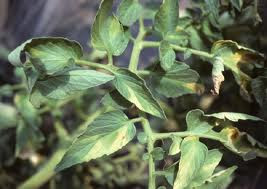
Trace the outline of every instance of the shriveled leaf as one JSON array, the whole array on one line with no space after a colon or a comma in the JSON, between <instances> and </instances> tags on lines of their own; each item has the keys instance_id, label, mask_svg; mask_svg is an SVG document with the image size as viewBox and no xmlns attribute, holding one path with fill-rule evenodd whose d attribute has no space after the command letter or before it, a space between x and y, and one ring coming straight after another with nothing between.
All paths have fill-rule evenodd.
<instances>
[{"instance_id":1,"label":"shriveled leaf","mask_svg":"<svg viewBox=\"0 0 267 189\"><path fill-rule=\"evenodd\" d=\"M198 189L226 189L232 181L233 179L232 175L233 173L237 168L237 166L233 166L225 170L219 171L221 172L216 173L208 179L208 181L204 184L198 187L195 188Z\"/></svg>"},{"instance_id":2,"label":"shriveled leaf","mask_svg":"<svg viewBox=\"0 0 267 189\"><path fill-rule=\"evenodd\" d=\"M45 97L55 99L63 99L69 96L74 94L75 92L98 86L114 79L114 77L103 73L92 70L74 69L70 70L68 70L57 74L47 78L44 80L38 80L35 85L33 91L32 97L31 98L38 94L38 93Z\"/></svg>"},{"instance_id":3,"label":"shriveled leaf","mask_svg":"<svg viewBox=\"0 0 267 189\"><path fill-rule=\"evenodd\" d=\"M198 173L203 165L204 165L206 157L208 153L208 149L207 148L203 143L199 142L197 138L191 137L189 137L184 139L181 145L181 158L179 164L179 168L176 179L175 179L173 188L178 189L182 189L187 187L192 181Z\"/></svg>"},{"instance_id":4,"label":"shriveled leaf","mask_svg":"<svg viewBox=\"0 0 267 189\"><path fill-rule=\"evenodd\" d=\"M112 111L101 115L92 123L87 127L86 131L75 140L64 156L60 163L56 166L56 171L62 170L76 164L89 161L100 157L104 155L109 155L117 151L127 144L128 142L132 140L135 135L136 131L134 124L130 121L124 113L120 111Z\"/></svg>"},{"instance_id":5,"label":"shriveled leaf","mask_svg":"<svg viewBox=\"0 0 267 189\"><path fill-rule=\"evenodd\" d=\"M195 177L190 185L189 189L190 188L194 188L198 186L202 186L201 185L206 182L205 181L211 177L215 169L218 165L222 158L222 154L219 150L215 149L216 150L209 150L207 156L203 165L196 176Z\"/></svg>"},{"instance_id":6,"label":"shriveled leaf","mask_svg":"<svg viewBox=\"0 0 267 189\"><path fill-rule=\"evenodd\" d=\"M122 109L122 110L130 108L132 105L132 103L125 99L117 90L114 90L108 93L103 97L101 101L104 105L113 107L115 109Z\"/></svg>"},{"instance_id":7,"label":"shriveled leaf","mask_svg":"<svg viewBox=\"0 0 267 189\"><path fill-rule=\"evenodd\" d=\"M164 112L161 108L157 101L154 98L148 88L147 88L145 83L140 77L126 69L118 69L115 74L114 85L120 94L129 101L136 105L136 107L143 111L153 115L161 118L165 118L165 116Z\"/></svg>"},{"instance_id":8,"label":"shriveled leaf","mask_svg":"<svg viewBox=\"0 0 267 189\"><path fill-rule=\"evenodd\" d=\"M192 111L188 112L186 116L187 130L192 132L199 133L205 133L211 130L213 126L209 122L205 120L204 113L204 112L198 109L194 110L190 110Z\"/></svg>"},{"instance_id":9,"label":"shriveled leaf","mask_svg":"<svg viewBox=\"0 0 267 189\"><path fill-rule=\"evenodd\" d=\"M176 27L178 21L179 15L179 0L164 0L161 5L158 11L155 16L154 25L155 29L159 32L164 36L168 33L166 32L174 31Z\"/></svg>"},{"instance_id":10,"label":"shriveled leaf","mask_svg":"<svg viewBox=\"0 0 267 189\"><path fill-rule=\"evenodd\" d=\"M180 147L182 142L182 138L180 137L175 136L173 137L172 138L172 143L169 149L169 155L173 155L177 154L181 151Z\"/></svg>"},{"instance_id":11,"label":"shriveled leaf","mask_svg":"<svg viewBox=\"0 0 267 189\"><path fill-rule=\"evenodd\" d=\"M213 85L213 89L211 91L214 95L218 95L220 90L221 85L224 80L224 74L223 76L224 66L222 58L215 58L215 60L213 64L212 75Z\"/></svg>"},{"instance_id":12,"label":"shriveled leaf","mask_svg":"<svg viewBox=\"0 0 267 189\"><path fill-rule=\"evenodd\" d=\"M189 68L189 66L183 63L179 62L175 62L175 64L166 72L160 69L156 70L152 76L152 80L154 81L155 88L157 92L167 97L178 97L183 95L188 94L202 93L204 90L204 86L198 83L197 83L199 79L199 74L195 71Z\"/></svg>"},{"instance_id":13,"label":"shriveled leaf","mask_svg":"<svg viewBox=\"0 0 267 189\"><path fill-rule=\"evenodd\" d=\"M129 39L127 35L124 31L123 27L115 16L116 15L109 16L109 14L112 8L113 0L102 0L101 4L92 27L91 37L92 41L91 41L94 48L95 48L102 51L107 51L109 54L117 56L123 53L123 52L127 46Z\"/></svg>"},{"instance_id":14,"label":"shriveled leaf","mask_svg":"<svg viewBox=\"0 0 267 189\"><path fill-rule=\"evenodd\" d=\"M166 71L168 71L174 64L176 57L175 51L173 50L168 42L163 40L160 44L159 49L159 54L161 67Z\"/></svg>"},{"instance_id":15,"label":"shriveled leaf","mask_svg":"<svg viewBox=\"0 0 267 189\"><path fill-rule=\"evenodd\" d=\"M17 112L16 108L8 104L0 103L0 111L1 109L0 116L0 132L3 129L12 128L10 127L15 127L17 123Z\"/></svg>"},{"instance_id":16,"label":"shriveled leaf","mask_svg":"<svg viewBox=\"0 0 267 189\"><path fill-rule=\"evenodd\" d=\"M233 72L234 75L237 82L240 86L242 96L246 99L250 101L250 97L246 89L248 84L251 79L248 75L241 70L241 66L247 66L248 64L252 64L252 65L257 63L260 64L264 59L264 55L261 54L253 50L239 45L235 42L230 40L221 40L216 42L215 42L211 50L211 53L215 55L214 56L222 58L223 62L224 65Z\"/></svg>"},{"instance_id":17,"label":"shriveled leaf","mask_svg":"<svg viewBox=\"0 0 267 189\"><path fill-rule=\"evenodd\" d=\"M27 41L20 46L15 49L9 56L9 61L14 65L26 66L22 60L21 61L21 57L25 52L30 62L30 64L28 61L27 65L32 64L39 73L50 75L62 70L67 67L71 67L74 63L75 60L81 58L83 54L82 49L78 42L69 40L64 38L48 37L43 38L35 38Z\"/></svg>"},{"instance_id":18,"label":"shriveled leaf","mask_svg":"<svg viewBox=\"0 0 267 189\"><path fill-rule=\"evenodd\" d=\"M119 6L117 16L118 14L118 18L121 23L126 26L130 26L136 22L142 14L143 8L141 4L139 4L138 0L123 0Z\"/></svg>"}]
</instances>

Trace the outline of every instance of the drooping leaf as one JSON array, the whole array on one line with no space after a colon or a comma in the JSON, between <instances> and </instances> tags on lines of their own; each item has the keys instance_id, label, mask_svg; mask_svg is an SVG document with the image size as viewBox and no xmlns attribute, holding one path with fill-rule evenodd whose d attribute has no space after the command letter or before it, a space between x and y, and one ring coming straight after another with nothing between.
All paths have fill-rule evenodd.
<instances>
[{"instance_id":1,"label":"drooping leaf","mask_svg":"<svg viewBox=\"0 0 267 189\"><path fill-rule=\"evenodd\" d=\"M205 1L208 11L210 11L215 19L217 20L219 17L219 16L220 0L205 0Z\"/></svg>"},{"instance_id":2,"label":"drooping leaf","mask_svg":"<svg viewBox=\"0 0 267 189\"><path fill-rule=\"evenodd\" d=\"M66 153L61 161L57 166L56 171L62 170L76 164L89 161L100 157L104 155L109 155L117 151L127 144L128 142L132 140L135 135L136 131L134 124L130 121L124 113L120 111L111 111L113 112L108 112L101 115L92 123L88 126L85 132L76 139Z\"/></svg>"},{"instance_id":3,"label":"drooping leaf","mask_svg":"<svg viewBox=\"0 0 267 189\"><path fill-rule=\"evenodd\" d=\"M205 120L204 113L204 112L198 109L194 110L190 110L192 111L188 112L186 116L187 130L192 132L199 133L205 133L211 130L213 126L209 122Z\"/></svg>"},{"instance_id":4,"label":"drooping leaf","mask_svg":"<svg viewBox=\"0 0 267 189\"><path fill-rule=\"evenodd\" d=\"M207 114L204 116L212 117L216 117L216 118L224 120L227 119L234 122L238 122L240 120L246 120L261 121L265 121L263 120L262 119L255 116L253 116L246 114L242 113L228 112L221 112L219 113Z\"/></svg>"},{"instance_id":5,"label":"drooping leaf","mask_svg":"<svg viewBox=\"0 0 267 189\"><path fill-rule=\"evenodd\" d=\"M109 16L109 14L111 10L113 2L113 0L102 0L101 4L92 27L91 37L92 41L91 41L94 48L95 48L102 51L107 51L109 54L117 56L123 53L123 52L127 46L129 39L127 35L124 31L123 27L115 16L116 15Z\"/></svg>"},{"instance_id":6,"label":"drooping leaf","mask_svg":"<svg viewBox=\"0 0 267 189\"><path fill-rule=\"evenodd\" d=\"M206 157L208 153L208 149L207 148L203 143L199 142L197 138L193 137L188 137L183 140L183 141L181 145L181 156L179 164L179 168L176 179L175 179L173 188L178 189L183 189L187 187L192 181L198 173L205 162Z\"/></svg>"},{"instance_id":7,"label":"drooping leaf","mask_svg":"<svg viewBox=\"0 0 267 189\"><path fill-rule=\"evenodd\" d=\"M12 106L8 104L0 103L0 110L3 110L0 113L0 132L3 129L12 128L10 127L15 127L17 123L17 110Z\"/></svg>"},{"instance_id":8,"label":"drooping leaf","mask_svg":"<svg viewBox=\"0 0 267 189\"><path fill-rule=\"evenodd\" d=\"M253 50L239 45L235 42L230 40L222 40L215 42L211 50L211 52L214 56L219 57L223 60L223 62L224 66L225 66L232 71L238 84L240 85L241 93L243 97L250 101L250 97L248 93L246 88L247 88L248 83L251 79L248 75L241 70L241 66L245 66L249 64L253 65L254 64L258 63L260 64L264 59L264 55L261 54Z\"/></svg>"},{"instance_id":9,"label":"drooping leaf","mask_svg":"<svg viewBox=\"0 0 267 189\"><path fill-rule=\"evenodd\" d=\"M179 15L179 0L164 0L161 5L158 11L155 16L154 25L155 29L159 32L164 36L169 32L174 31L176 27L178 21Z\"/></svg>"},{"instance_id":10,"label":"drooping leaf","mask_svg":"<svg viewBox=\"0 0 267 189\"><path fill-rule=\"evenodd\" d=\"M243 0L230 0L231 4L238 10L241 11L243 4Z\"/></svg>"},{"instance_id":11,"label":"drooping leaf","mask_svg":"<svg viewBox=\"0 0 267 189\"><path fill-rule=\"evenodd\" d=\"M118 14L118 18L121 23L126 26L130 26L136 22L142 14L143 8L141 4L139 4L138 0L123 0L119 6L117 16Z\"/></svg>"},{"instance_id":12,"label":"drooping leaf","mask_svg":"<svg viewBox=\"0 0 267 189\"><path fill-rule=\"evenodd\" d=\"M118 69L115 74L114 85L120 94L129 101L136 105L136 107L143 111L153 115L161 118L165 118L165 115L163 111L158 103L154 98L148 88L147 88L145 83L140 77L126 69Z\"/></svg>"},{"instance_id":13,"label":"drooping leaf","mask_svg":"<svg viewBox=\"0 0 267 189\"><path fill-rule=\"evenodd\" d=\"M173 155L177 154L181 151L180 147L182 142L182 138L180 137L175 136L173 137L172 138L172 143L169 149L169 155Z\"/></svg>"},{"instance_id":14,"label":"drooping leaf","mask_svg":"<svg viewBox=\"0 0 267 189\"><path fill-rule=\"evenodd\" d=\"M220 58L216 58L213 64L212 75L213 85L213 89L211 91L214 95L218 95L220 90L221 85L224 80L224 74L223 76L224 67L223 60Z\"/></svg>"},{"instance_id":15,"label":"drooping leaf","mask_svg":"<svg viewBox=\"0 0 267 189\"><path fill-rule=\"evenodd\" d=\"M179 62L175 62L175 64L166 72L162 70L159 69L154 72L154 75L152 72L152 78L154 82L155 88L157 92L167 97L178 97L187 94L202 93L204 89L204 86L198 83L197 83L199 79L199 74L195 71L189 68L189 66L183 63Z\"/></svg>"},{"instance_id":16,"label":"drooping leaf","mask_svg":"<svg viewBox=\"0 0 267 189\"><path fill-rule=\"evenodd\" d=\"M132 105L132 103L125 99L117 90L114 90L108 93L103 97L101 101L104 105L113 107L115 109L122 109L122 110L130 108Z\"/></svg>"},{"instance_id":17,"label":"drooping leaf","mask_svg":"<svg viewBox=\"0 0 267 189\"><path fill-rule=\"evenodd\" d=\"M159 54L161 67L166 71L168 71L174 64L176 57L176 55L174 51L171 47L169 43L168 42L163 40L160 44L159 49Z\"/></svg>"},{"instance_id":18,"label":"drooping leaf","mask_svg":"<svg viewBox=\"0 0 267 189\"><path fill-rule=\"evenodd\" d=\"M43 74L51 75L55 73L73 65L75 60L81 58L83 54L81 46L76 41L72 41L64 38L48 37L44 38L35 38L27 41L10 53L9 60L13 65L26 66L21 58L21 56L25 53L31 63L27 62L27 65L33 65L37 71Z\"/></svg>"},{"instance_id":19,"label":"drooping leaf","mask_svg":"<svg viewBox=\"0 0 267 189\"><path fill-rule=\"evenodd\" d=\"M215 149L216 150L209 150L207 156L203 165L196 176L195 177L190 185L189 189L190 188L194 188L198 186L201 186L207 180L211 177L215 169L218 165L222 158L222 154L219 150Z\"/></svg>"},{"instance_id":20,"label":"drooping leaf","mask_svg":"<svg viewBox=\"0 0 267 189\"><path fill-rule=\"evenodd\" d=\"M91 70L75 69L71 69L73 70L68 70L57 74L47 78L48 79L42 80L38 80L35 85L33 89L33 91L31 95L31 100L34 104L38 104L39 97L42 96L47 98L56 99L64 99L78 91L85 90L108 82L114 79L114 77L97 71Z\"/></svg>"},{"instance_id":21,"label":"drooping leaf","mask_svg":"<svg viewBox=\"0 0 267 189\"><path fill-rule=\"evenodd\" d=\"M216 173L209 178L207 182L202 185L198 187L195 188L197 189L227 189L228 185L232 182L233 177L231 176L233 173L237 168L236 166L233 166L229 168Z\"/></svg>"}]
</instances>

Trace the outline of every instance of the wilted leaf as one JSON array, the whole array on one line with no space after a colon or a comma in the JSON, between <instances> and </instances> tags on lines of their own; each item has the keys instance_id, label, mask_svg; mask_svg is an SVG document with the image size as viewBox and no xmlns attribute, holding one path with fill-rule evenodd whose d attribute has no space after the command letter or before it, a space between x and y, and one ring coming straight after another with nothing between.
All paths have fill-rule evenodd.
<instances>
[{"instance_id":1,"label":"wilted leaf","mask_svg":"<svg viewBox=\"0 0 267 189\"><path fill-rule=\"evenodd\" d=\"M48 37L46 38L35 38L27 41L10 53L9 57L9 61L14 65L24 66L25 67L33 65L38 72L42 74L52 75L53 74L64 69L64 68L69 67L73 65L75 60L81 58L83 54L81 46L76 41L72 41L64 38ZM25 52L28 59L29 57L30 62L28 62L24 65L21 57Z\"/></svg>"},{"instance_id":2,"label":"wilted leaf","mask_svg":"<svg viewBox=\"0 0 267 189\"><path fill-rule=\"evenodd\" d=\"M92 27L91 38L93 47L99 50L103 51L107 51L109 54L117 56L123 53L123 52L127 46L129 39L127 35L124 31L123 27L115 16L116 15L109 16L109 14L112 8L113 0L102 0L101 4Z\"/></svg>"},{"instance_id":3,"label":"wilted leaf","mask_svg":"<svg viewBox=\"0 0 267 189\"><path fill-rule=\"evenodd\" d=\"M130 121L124 113L120 111L112 111L101 115L92 123L88 126L85 132L76 139L66 153L61 161L57 166L56 171L62 170L76 164L89 161L100 157L104 155L109 155L117 151L127 144L128 142L132 140L135 135L136 131L134 124Z\"/></svg>"},{"instance_id":4,"label":"wilted leaf","mask_svg":"<svg viewBox=\"0 0 267 189\"><path fill-rule=\"evenodd\" d=\"M57 74L47 78L48 79L42 80L38 80L35 85L33 90L33 94L38 92L42 94L44 96L48 98L57 99L63 99L69 96L74 94L75 92L98 86L114 79L114 76L109 75L99 72L93 70L73 69L72 70L68 70Z\"/></svg>"},{"instance_id":5,"label":"wilted leaf","mask_svg":"<svg viewBox=\"0 0 267 189\"><path fill-rule=\"evenodd\" d=\"M191 137L189 137L184 139L181 145L181 156L179 164L179 168L176 179L175 179L173 188L178 189L183 189L189 185L198 173L205 162L206 157L208 153L208 149L207 148L203 143L199 142L197 138Z\"/></svg>"},{"instance_id":6,"label":"wilted leaf","mask_svg":"<svg viewBox=\"0 0 267 189\"><path fill-rule=\"evenodd\" d=\"M179 62L175 62L175 64L166 72L162 70L159 69L152 73L152 81L154 81L155 88L157 92L167 97L178 97L187 94L202 93L204 89L204 86L198 83L197 83L199 79L199 74L195 71L189 68L189 66L183 63Z\"/></svg>"},{"instance_id":7,"label":"wilted leaf","mask_svg":"<svg viewBox=\"0 0 267 189\"><path fill-rule=\"evenodd\" d=\"M136 22L142 14L142 11L143 9L141 4L139 4L138 0L123 0L119 6L117 15L121 23L126 26L130 26Z\"/></svg>"},{"instance_id":8,"label":"wilted leaf","mask_svg":"<svg viewBox=\"0 0 267 189\"><path fill-rule=\"evenodd\" d=\"M154 25L155 29L159 32L164 36L169 32L174 31L178 22L179 14L179 0L164 0L158 11L155 16Z\"/></svg>"},{"instance_id":9,"label":"wilted leaf","mask_svg":"<svg viewBox=\"0 0 267 189\"><path fill-rule=\"evenodd\" d=\"M153 115L161 118L165 118L165 115L163 111L158 103L154 98L149 90L146 86L144 81L139 77L135 74L125 69L118 69L115 74L114 85L120 94L129 101L136 105L136 107L143 111Z\"/></svg>"},{"instance_id":10,"label":"wilted leaf","mask_svg":"<svg viewBox=\"0 0 267 189\"><path fill-rule=\"evenodd\" d=\"M228 112L219 112L221 113L206 114L205 116L211 117L215 117L219 119L225 120L227 119L231 121L236 122L240 120L246 120L261 121L265 121L263 120L262 119L255 116L253 116L246 114L242 113Z\"/></svg>"},{"instance_id":11,"label":"wilted leaf","mask_svg":"<svg viewBox=\"0 0 267 189\"><path fill-rule=\"evenodd\" d=\"M224 67L223 60L220 58L215 58L215 60L213 64L212 74L213 86L214 88L211 90L212 94L217 95L219 94L220 89L221 85L224 80L224 76L222 72L224 71Z\"/></svg>"},{"instance_id":12,"label":"wilted leaf","mask_svg":"<svg viewBox=\"0 0 267 189\"><path fill-rule=\"evenodd\" d=\"M248 83L251 79L248 75L241 70L241 65L252 64L260 63L262 62L265 56L253 50L239 45L235 42L230 40L221 40L216 42L215 42L212 48L211 52L215 57L219 57L223 60L223 64L229 69L233 72L234 75L237 82L240 86L242 96L246 98L247 100L251 100L250 99L249 95L246 89Z\"/></svg>"}]
</instances>

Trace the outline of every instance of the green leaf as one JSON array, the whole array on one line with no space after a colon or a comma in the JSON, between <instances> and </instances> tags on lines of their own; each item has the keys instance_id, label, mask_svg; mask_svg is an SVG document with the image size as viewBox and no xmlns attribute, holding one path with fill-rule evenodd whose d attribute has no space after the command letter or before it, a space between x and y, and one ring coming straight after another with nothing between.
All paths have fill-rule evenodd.
<instances>
[{"instance_id":1,"label":"green leaf","mask_svg":"<svg viewBox=\"0 0 267 189\"><path fill-rule=\"evenodd\" d=\"M34 98L38 93L45 97L55 99L63 99L69 96L74 94L75 92L98 86L114 79L114 77L103 73L92 70L74 69L70 70L68 70L57 74L47 78L44 80L38 80L35 85L33 91L31 98L34 102Z\"/></svg>"},{"instance_id":2,"label":"green leaf","mask_svg":"<svg viewBox=\"0 0 267 189\"><path fill-rule=\"evenodd\" d=\"M168 33L166 32L174 31L178 22L179 14L179 0L164 0L161 5L158 11L155 16L154 24L155 30L159 32L164 36Z\"/></svg>"},{"instance_id":3,"label":"green leaf","mask_svg":"<svg viewBox=\"0 0 267 189\"><path fill-rule=\"evenodd\" d=\"M13 90L12 91L12 86L8 84L6 84L1 86L0 87L0 97L3 96L12 96Z\"/></svg>"},{"instance_id":4,"label":"green leaf","mask_svg":"<svg viewBox=\"0 0 267 189\"><path fill-rule=\"evenodd\" d=\"M100 157L104 155L109 155L119 150L134 138L136 131L134 124L130 121L124 113L120 111L111 111L113 112L108 112L101 115L92 123L87 127L86 131L75 140L64 156L60 163L56 166L56 171L60 171L73 165L80 163L89 161Z\"/></svg>"},{"instance_id":5,"label":"green leaf","mask_svg":"<svg viewBox=\"0 0 267 189\"><path fill-rule=\"evenodd\" d=\"M132 103L125 99L117 90L114 90L108 93L103 97L101 101L104 105L113 107L115 109L120 109L124 110L130 108L132 105Z\"/></svg>"},{"instance_id":6,"label":"green leaf","mask_svg":"<svg viewBox=\"0 0 267 189\"><path fill-rule=\"evenodd\" d=\"M190 188L194 188L203 184L208 179L211 177L215 169L218 165L222 158L222 154L219 150L215 149L216 150L210 150L209 149L208 154L203 165L196 176L195 177L190 185L189 189Z\"/></svg>"},{"instance_id":7,"label":"green leaf","mask_svg":"<svg viewBox=\"0 0 267 189\"><path fill-rule=\"evenodd\" d=\"M230 0L231 4L239 11L241 11L243 4L243 0Z\"/></svg>"},{"instance_id":8,"label":"green leaf","mask_svg":"<svg viewBox=\"0 0 267 189\"><path fill-rule=\"evenodd\" d=\"M174 65L166 72L162 70L159 69L154 72L153 73L152 77L152 81L154 81L154 87L158 93L159 93L167 97L178 97L183 95L188 94L202 93L204 89L204 86L198 83L197 83L199 79L199 74L195 71L189 68L189 66L183 63L179 62L176 61Z\"/></svg>"},{"instance_id":9,"label":"green leaf","mask_svg":"<svg viewBox=\"0 0 267 189\"><path fill-rule=\"evenodd\" d=\"M118 20L114 15L110 16L109 15L110 12L112 8L113 0L102 0L99 10L95 18L95 20L92 27L91 37L92 41L92 46L97 49L103 51L107 51L108 53L109 54L117 56L123 53L127 46L129 39L127 35L124 31L123 27Z\"/></svg>"},{"instance_id":10,"label":"green leaf","mask_svg":"<svg viewBox=\"0 0 267 189\"><path fill-rule=\"evenodd\" d=\"M164 157L165 151L160 147L156 147L156 149L155 147L151 153L152 156L154 160L160 160L164 159Z\"/></svg>"},{"instance_id":11,"label":"green leaf","mask_svg":"<svg viewBox=\"0 0 267 189\"><path fill-rule=\"evenodd\" d=\"M124 25L126 26L130 26L136 22L142 14L143 9L141 4L139 4L138 0L123 0L119 6L117 14L118 16L119 21Z\"/></svg>"},{"instance_id":12,"label":"green leaf","mask_svg":"<svg viewBox=\"0 0 267 189\"><path fill-rule=\"evenodd\" d=\"M172 143L169 149L169 155L175 155L179 153L181 151L180 147L182 142L182 138L180 137L175 136L173 137L172 138Z\"/></svg>"},{"instance_id":13,"label":"green leaf","mask_svg":"<svg viewBox=\"0 0 267 189\"><path fill-rule=\"evenodd\" d=\"M222 72L224 71L224 66L222 58L218 57L219 58L215 58L215 60L213 64L212 72L213 88L215 88L211 91L214 95L218 95L220 90L221 84L224 80L224 76Z\"/></svg>"},{"instance_id":14,"label":"green leaf","mask_svg":"<svg viewBox=\"0 0 267 189\"><path fill-rule=\"evenodd\" d=\"M0 110L3 110L0 113L0 132L3 129L12 128L10 127L15 127L17 123L17 113L16 109L12 106L8 104L0 103Z\"/></svg>"},{"instance_id":15,"label":"green leaf","mask_svg":"<svg viewBox=\"0 0 267 189\"><path fill-rule=\"evenodd\" d=\"M188 112L186 116L187 130L192 132L195 133L205 133L211 130L213 126L214 125L208 124L210 123L206 121L204 116L204 112L198 109L194 110L190 110L192 111Z\"/></svg>"},{"instance_id":16,"label":"green leaf","mask_svg":"<svg viewBox=\"0 0 267 189\"><path fill-rule=\"evenodd\" d=\"M33 65L39 73L47 75L51 75L55 73L73 65L75 60L80 59L83 54L81 46L76 41L72 41L64 38L46 37L48 38L35 38L27 41L10 53L9 60L13 65L26 66ZM20 58L25 52L26 55L31 62L28 62L24 65Z\"/></svg>"},{"instance_id":17,"label":"green leaf","mask_svg":"<svg viewBox=\"0 0 267 189\"><path fill-rule=\"evenodd\" d=\"M137 138L139 142L139 143L144 144L148 143L147 142L147 138L148 138L146 134L144 133L146 132L140 132L139 134L138 132Z\"/></svg>"},{"instance_id":18,"label":"green leaf","mask_svg":"<svg viewBox=\"0 0 267 189\"><path fill-rule=\"evenodd\" d=\"M226 189L230 183L231 183L233 178L231 176L233 173L237 168L236 166L233 166L225 170L223 170L217 173L210 177L206 183L201 186L195 188L198 189Z\"/></svg>"},{"instance_id":19,"label":"green leaf","mask_svg":"<svg viewBox=\"0 0 267 189\"><path fill-rule=\"evenodd\" d=\"M164 40L169 42L171 44L182 46L187 46L189 39L190 36L189 35L186 31L181 28L177 27L175 31L171 31L166 34L164 38Z\"/></svg>"},{"instance_id":20,"label":"green leaf","mask_svg":"<svg viewBox=\"0 0 267 189\"><path fill-rule=\"evenodd\" d=\"M173 50L168 42L163 40L160 44L159 49L159 54L161 67L166 71L168 71L174 64L175 58L176 60L176 55L174 50Z\"/></svg>"},{"instance_id":21,"label":"green leaf","mask_svg":"<svg viewBox=\"0 0 267 189\"><path fill-rule=\"evenodd\" d=\"M176 177L178 169L178 162L175 163L168 167L164 169L164 175L168 183L172 186L173 186L175 177Z\"/></svg>"},{"instance_id":22,"label":"green leaf","mask_svg":"<svg viewBox=\"0 0 267 189\"><path fill-rule=\"evenodd\" d=\"M219 113L207 114L204 116L212 117L216 117L216 118L224 120L227 119L234 122L238 122L240 120L244 120L261 121L265 121L257 117L242 113L226 112L221 112Z\"/></svg>"},{"instance_id":23,"label":"green leaf","mask_svg":"<svg viewBox=\"0 0 267 189\"><path fill-rule=\"evenodd\" d=\"M154 98L148 88L147 88L145 83L140 77L126 69L119 69L113 74L115 74L115 78L113 82L114 85L120 94L129 101L136 105L136 107L143 111L158 117L162 118L166 118L164 112L161 108L157 101Z\"/></svg>"},{"instance_id":24,"label":"green leaf","mask_svg":"<svg viewBox=\"0 0 267 189\"><path fill-rule=\"evenodd\" d=\"M208 151L207 147L202 143L198 141L198 139L194 137L188 137L183 140L183 141L181 145L181 156L179 166L179 168L176 179L175 179L173 188L178 189L182 189L187 187L192 181L198 173L203 165L204 165L206 157L207 157Z\"/></svg>"}]
</instances>

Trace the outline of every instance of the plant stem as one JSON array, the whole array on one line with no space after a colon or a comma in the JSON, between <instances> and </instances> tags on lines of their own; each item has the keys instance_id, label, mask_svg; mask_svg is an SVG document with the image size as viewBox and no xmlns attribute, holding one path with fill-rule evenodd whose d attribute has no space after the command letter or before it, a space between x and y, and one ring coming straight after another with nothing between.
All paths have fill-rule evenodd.
<instances>
[{"instance_id":1,"label":"plant stem","mask_svg":"<svg viewBox=\"0 0 267 189\"><path fill-rule=\"evenodd\" d=\"M113 58L112 54L108 53L108 65L111 66L113 65Z\"/></svg>"},{"instance_id":2,"label":"plant stem","mask_svg":"<svg viewBox=\"0 0 267 189\"><path fill-rule=\"evenodd\" d=\"M134 73L137 70L139 61L139 57L142 49L142 42L146 34L146 32L144 26L143 20L141 17L139 20L139 32L135 40L134 41L133 48L130 60L129 66L129 70L133 71Z\"/></svg>"},{"instance_id":3,"label":"plant stem","mask_svg":"<svg viewBox=\"0 0 267 189\"><path fill-rule=\"evenodd\" d=\"M191 53L195 55L204 57L210 59L214 58L213 54L208 53L208 52L196 50L194 49L183 47L176 45L171 44L171 46L174 50L182 52L190 51ZM159 47L160 43L161 42L153 41L142 41L142 48L157 47Z\"/></svg>"},{"instance_id":4,"label":"plant stem","mask_svg":"<svg viewBox=\"0 0 267 189\"><path fill-rule=\"evenodd\" d=\"M148 162L149 164L149 180L148 189L154 189L156 188L155 177L155 166L153 158L151 155L152 152L154 148L154 134L150 126L149 122L146 117L145 114L146 113L140 113L140 116L143 118L141 123L142 123L143 128L145 133L146 133L148 139L147 142L147 148L149 155L150 153Z\"/></svg>"}]
</instances>

